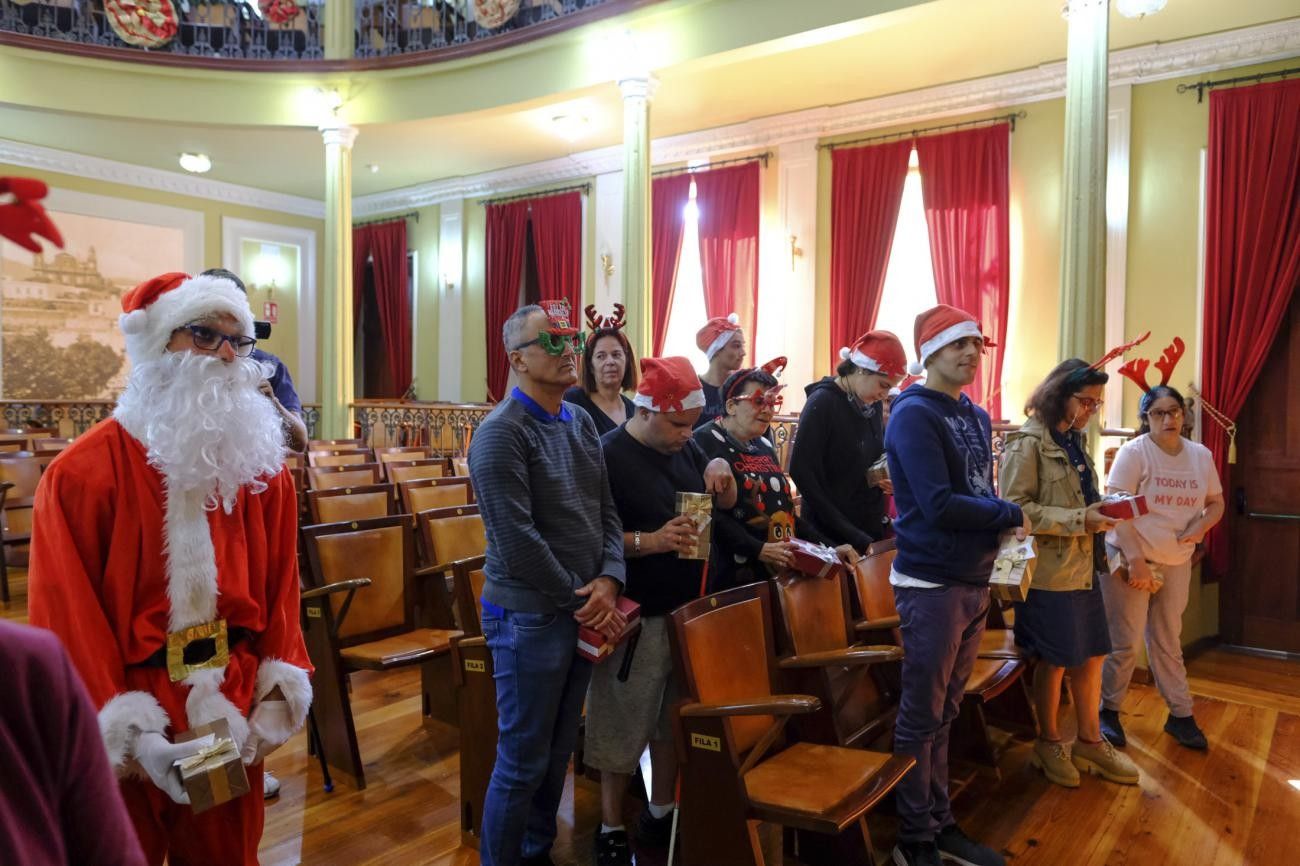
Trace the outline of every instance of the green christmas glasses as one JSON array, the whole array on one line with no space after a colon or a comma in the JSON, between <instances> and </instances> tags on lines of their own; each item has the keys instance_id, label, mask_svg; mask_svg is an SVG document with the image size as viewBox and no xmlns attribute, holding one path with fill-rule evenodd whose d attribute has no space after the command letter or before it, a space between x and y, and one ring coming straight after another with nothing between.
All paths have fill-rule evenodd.
<instances>
[{"instance_id":1,"label":"green christmas glasses","mask_svg":"<svg viewBox=\"0 0 1300 866\"><path fill-rule=\"evenodd\" d=\"M554 356L562 356L571 345L575 354L584 354L587 336L582 330L570 335L559 335L546 331L541 331L536 338L516 346L514 350L521 350L532 345L538 345L548 354Z\"/></svg>"}]
</instances>

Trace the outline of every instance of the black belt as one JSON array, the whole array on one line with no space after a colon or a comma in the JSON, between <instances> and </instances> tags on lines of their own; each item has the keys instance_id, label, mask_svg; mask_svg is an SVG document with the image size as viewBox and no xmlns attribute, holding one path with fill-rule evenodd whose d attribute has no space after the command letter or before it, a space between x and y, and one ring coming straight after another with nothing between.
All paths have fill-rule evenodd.
<instances>
[{"instance_id":1,"label":"black belt","mask_svg":"<svg viewBox=\"0 0 1300 866\"><path fill-rule=\"evenodd\" d=\"M216 640L211 638L207 638L191 641L184 649L183 654L184 662L188 665L200 664L212 658L216 653ZM132 667L148 667L167 668L167 653L165 644L152 654L139 662L128 666ZM241 642L252 639L256 633L250 629L238 627L228 629L228 645L232 649Z\"/></svg>"}]
</instances>

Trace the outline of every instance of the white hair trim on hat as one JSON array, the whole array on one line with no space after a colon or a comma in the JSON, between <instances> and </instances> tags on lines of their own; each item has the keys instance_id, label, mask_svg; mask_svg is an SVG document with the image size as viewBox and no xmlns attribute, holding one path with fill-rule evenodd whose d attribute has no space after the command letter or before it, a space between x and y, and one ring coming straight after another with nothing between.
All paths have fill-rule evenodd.
<instances>
[{"instance_id":1,"label":"white hair trim on hat","mask_svg":"<svg viewBox=\"0 0 1300 866\"><path fill-rule=\"evenodd\" d=\"M908 372L912 375L921 375L929 358L944 347L953 342L966 337L974 337L983 340L984 336L978 323L968 320L957 323L943 330L930 339L921 344L919 360L908 365Z\"/></svg>"},{"instance_id":2,"label":"white hair trim on hat","mask_svg":"<svg viewBox=\"0 0 1300 866\"><path fill-rule=\"evenodd\" d=\"M173 332L189 323L216 315L227 314L236 320L241 335L251 337L254 333L253 319L247 297L235 284L225 277L200 275L186 280L175 288L164 292L148 306L120 316L119 326L124 335L128 359L134 364L162 357Z\"/></svg>"},{"instance_id":3,"label":"white hair trim on hat","mask_svg":"<svg viewBox=\"0 0 1300 866\"><path fill-rule=\"evenodd\" d=\"M851 360L854 365L869 372L882 372L880 364L873 358L857 350L852 350L846 357L847 360Z\"/></svg>"},{"instance_id":4,"label":"white hair trim on hat","mask_svg":"<svg viewBox=\"0 0 1300 866\"><path fill-rule=\"evenodd\" d=\"M707 359L711 361L714 355L724 347L732 338L736 333L743 333L743 329L736 328L736 329L725 331L718 335L709 346L705 353ZM733 324L738 324L738 317L733 313L726 318Z\"/></svg>"},{"instance_id":5,"label":"white hair trim on hat","mask_svg":"<svg viewBox=\"0 0 1300 866\"><path fill-rule=\"evenodd\" d=\"M680 411L687 411L692 409L705 407L706 399L702 389L698 389L691 392L682 400L682 406ZM645 408L655 412L662 412L651 396L640 393L633 395L632 401L635 406Z\"/></svg>"}]
</instances>

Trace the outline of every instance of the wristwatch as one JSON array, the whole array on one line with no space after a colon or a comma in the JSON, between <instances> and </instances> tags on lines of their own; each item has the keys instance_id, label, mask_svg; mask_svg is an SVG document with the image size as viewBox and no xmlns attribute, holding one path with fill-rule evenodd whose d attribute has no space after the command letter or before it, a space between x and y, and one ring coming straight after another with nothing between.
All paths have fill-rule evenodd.
<instances>
[{"instance_id":1,"label":"wristwatch","mask_svg":"<svg viewBox=\"0 0 1300 866\"><path fill-rule=\"evenodd\" d=\"M641 531L637 530L638 531L634 531L634 553L640 554L641 548Z\"/></svg>"}]
</instances>

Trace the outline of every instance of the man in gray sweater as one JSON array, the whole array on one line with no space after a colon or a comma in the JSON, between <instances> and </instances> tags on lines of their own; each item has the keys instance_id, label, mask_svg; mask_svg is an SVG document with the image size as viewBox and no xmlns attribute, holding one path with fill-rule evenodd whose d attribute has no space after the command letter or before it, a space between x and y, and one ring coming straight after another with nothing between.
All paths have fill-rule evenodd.
<instances>
[{"instance_id":1,"label":"man in gray sweater","mask_svg":"<svg viewBox=\"0 0 1300 866\"><path fill-rule=\"evenodd\" d=\"M482 866L546 866L556 833L556 815L592 665L576 653L579 624L617 637L626 622L615 605L625 579L622 526L612 499L596 426L584 409L561 401L565 390L575 384L583 335L571 326L567 301L546 301L518 309L503 326L503 341L519 386L480 424L469 451L470 472L488 537L482 607L482 628L493 657L499 720L498 751L483 810L481 856Z\"/></svg>"}]
</instances>

